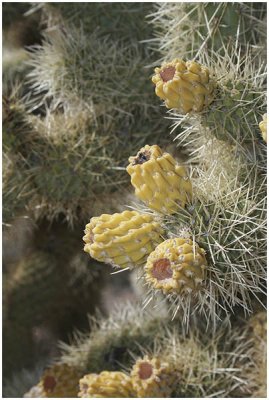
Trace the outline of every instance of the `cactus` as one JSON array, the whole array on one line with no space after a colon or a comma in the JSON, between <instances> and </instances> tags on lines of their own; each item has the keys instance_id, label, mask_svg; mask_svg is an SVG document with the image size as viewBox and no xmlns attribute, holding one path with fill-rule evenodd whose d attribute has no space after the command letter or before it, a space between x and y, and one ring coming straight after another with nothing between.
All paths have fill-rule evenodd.
<instances>
[{"instance_id":1,"label":"cactus","mask_svg":"<svg viewBox=\"0 0 269 400\"><path fill-rule=\"evenodd\" d=\"M125 211L122 213L117 213L112 215L104 214L99 217L93 217L88 225L86 225L85 235L83 239L85 242L84 251L88 252L93 258L107 263L120 268L131 268L144 263L146 259L157 243L160 243L162 231L158 222L154 221L153 217L145 214L141 214L135 211Z\"/></svg>"},{"instance_id":2,"label":"cactus","mask_svg":"<svg viewBox=\"0 0 269 400\"><path fill-rule=\"evenodd\" d=\"M10 88L8 87L4 88L3 95L3 176L3 205L3 222L6 224L11 223L15 216L21 214L25 209L25 201L32 189L31 183L25 173L27 163L25 150L29 144L33 139L33 129L25 120L25 107L22 101L23 92L22 85L13 83Z\"/></svg>"},{"instance_id":3,"label":"cactus","mask_svg":"<svg viewBox=\"0 0 269 400\"><path fill-rule=\"evenodd\" d=\"M3 146L4 244L5 248L3 313L4 391L6 396L44 397L93 396L200 398L265 396L265 313L258 313L265 304L266 262L266 149L263 117L266 112L266 71L265 67L266 3L186 3L116 3L50 3L4 6L3 59ZM26 219L37 225L30 236L20 224ZM41 358L46 369L43 374L34 372ZM108 280L110 267L99 263L109 263L118 268ZM29 11L18 21L16 15L22 8ZM118 310L111 309L116 297L121 304ZM24 367L30 367L31 378L25 379ZM87 221L83 250L82 231ZM130 194L132 184L137 200ZM160 108L160 97L166 107ZM56 348L57 340L65 341Z\"/></svg>"},{"instance_id":4,"label":"cactus","mask_svg":"<svg viewBox=\"0 0 269 400\"><path fill-rule=\"evenodd\" d=\"M13 267L14 271L8 270L5 277L4 304L3 336L5 365L4 372L8 377L13 369L14 373L19 367L31 367L39 353L50 354L56 349L55 334L64 341L75 326L81 329L88 325L86 312L93 313L100 299L100 289L105 282L106 271L88 257L76 257L80 255L81 239L81 226L77 227L77 231L72 231L66 224L60 223L49 224L48 221L42 221L38 229L34 230L31 247L27 249L28 256L21 255L22 259ZM48 340L46 336L50 337L49 345L44 346L43 341ZM45 339L41 335L41 330L45 331ZM72 314L74 321L69 320ZM91 271L89 274L89 266L91 266Z\"/></svg>"},{"instance_id":5,"label":"cactus","mask_svg":"<svg viewBox=\"0 0 269 400\"><path fill-rule=\"evenodd\" d=\"M166 103L167 107L177 109L173 111L173 118L179 120L177 125L182 125L185 130L178 136L186 140L186 132L189 139L191 129L199 124L199 128L198 133L203 132L204 128L209 128L216 138L227 142L231 145L236 146L235 152L242 153L248 162L256 163L263 167L265 162L265 156L261 145L261 141L257 132L257 118L264 113L265 109L264 92L264 69L262 64L258 69L251 64L251 53L246 54L242 61L243 67L240 71L236 67L236 58L240 57L240 49L234 47L234 52L233 56L222 56L218 53L209 58L207 53L201 52L200 57L204 65L208 65L212 76L216 82L215 88L212 97L214 96L214 101L205 108L204 112L197 113L197 111L202 111L201 107L197 109L196 116L191 107L191 104L188 99L189 106L183 109L179 102L185 102L184 94L179 92L174 103ZM173 80L167 83L173 84ZM183 116L188 113L186 117Z\"/></svg>"},{"instance_id":6,"label":"cactus","mask_svg":"<svg viewBox=\"0 0 269 400\"><path fill-rule=\"evenodd\" d=\"M60 361L76 367L81 367L84 374L97 373L107 370L113 371L118 370L121 365L125 365L129 369L133 363L133 356L141 356L142 352L142 348L146 347L150 349L154 349L154 342L164 331L169 319L164 311L148 311L142 310L139 303L133 304L129 303L118 305L107 318L101 315L97 318L91 317L91 331L87 333L76 334L71 345L61 344L62 354Z\"/></svg>"},{"instance_id":7,"label":"cactus","mask_svg":"<svg viewBox=\"0 0 269 400\"><path fill-rule=\"evenodd\" d=\"M145 202L148 207L161 213L166 213L170 214L177 211L179 203L183 208L187 201L191 199L192 191L190 182L187 175L186 169L182 166L178 165L170 154L162 151L157 145L151 146L147 145L138 151L137 156L129 158L129 163L127 171L131 177L131 182L135 189L135 193L138 198Z\"/></svg>"},{"instance_id":8,"label":"cactus","mask_svg":"<svg viewBox=\"0 0 269 400\"><path fill-rule=\"evenodd\" d=\"M66 29L54 29L53 35L51 31L43 32L45 38L41 44L34 46L29 54L30 60L27 66L29 78L24 86L27 96L21 95L23 124L29 126L26 137L32 139L25 142L27 153L18 159L13 171L9 173L6 179L9 186L5 192L11 195L4 201L12 210L12 216L17 214L18 203L14 202L17 196L26 209L30 210L36 220L44 217L53 220L64 213L70 224L94 214L91 206L97 197L105 193L113 194L128 181L124 176L122 160L133 151L137 143L143 144L145 138L156 136L162 137L166 124L160 123L150 84L144 86L144 78L141 72L148 52L144 45L137 46L137 42L132 37L132 45L128 45L128 57L126 51L126 44L117 30L117 41L107 38L112 33L104 26L105 32L97 32L88 25L87 19L105 18L106 7L101 4L85 5L90 8L90 13L82 14L85 19L85 31L79 26L63 19L61 23ZM42 21L51 28L53 9L62 7L59 5L42 4L41 8ZM8 129L11 133L11 137L4 136L4 141L19 137L22 126L12 124ZM139 23L146 25L139 17L148 6L134 6ZM19 150L13 140L9 146L12 155ZM124 17L123 4L112 10ZM148 119L149 112L153 118L149 126ZM141 36L141 31L136 25L136 33ZM14 161L8 156L9 165ZM68 4L67 15L72 6ZM81 71L79 79L77 73Z\"/></svg>"},{"instance_id":9,"label":"cactus","mask_svg":"<svg viewBox=\"0 0 269 400\"><path fill-rule=\"evenodd\" d=\"M267 388L266 383L267 368L266 351L267 346L266 342L267 336L267 316L265 311L259 311L248 320L246 325L245 330L246 337L251 337L253 344L251 349L251 353L253 362L252 368L247 369L247 378L249 382L251 397L266 397Z\"/></svg>"},{"instance_id":10,"label":"cactus","mask_svg":"<svg viewBox=\"0 0 269 400\"><path fill-rule=\"evenodd\" d=\"M12 277L5 286L6 296L6 305L3 332L3 357L5 366L4 371L4 376L10 376L11 372L23 367L32 367L36 359L38 352L38 345L35 340L35 328L45 323L50 323L53 318L53 309L56 313L57 307L55 300L62 281L59 273L55 274L57 267L55 259L41 252L29 256L20 263Z\"/></svg>"},{"instance_id":11,"label":"cactus","mask_svg":"<svg viewBox=\"0 0 269 400\"><path fill-rule=\"evenodd\" d=\"M101 34L105 35L109 33L112 39L117 40L119 37L129 44L130 40L138 42L144 39L146 35L151 35L152 29L149 24L146 24L146 15L153 10L152 4L142 3L137 4L132 2L128 5L124 3L120 4L99 3L93 4L85 3L81 3L79 8L75 2L65 3L43 3L41 7L49 27L54 26L55 23L65 21L70 25L74 25L76 28L80 28L82 23L86 34L91 34L97 25Z\"/></svg>"},{"instance_id":12,"label":"cactus","mask_svg":"<svg viewBox=\"0 0 269 400\"><path fill-rule=\"evenodd\" d=\"M257 3L253 2L247 3L241 2L233 3L221 2L217 4L210 2L205 3L185 2L176 2L172 3L167 2L156 4L154 12L148 15L155 31L156 40L155 38L154 48L158 49L169 60L176 54L181 57L187 55L191 58L195 56L201 48L206 48L207 52L211 54L216 51L225 47L231 47L237 41L244 49L250 45L254 48L262 46L259 42L260 37L265 36L266 26L265 20L266 12L266 7L265 3ZM232 54L231 48L229 53Z\"/></svg>"},{"instance_id":13,"label":"cactus","mask_svg":"<svg viewBox=\"0 0 269 400\"><path fill-rule=\"evenodd\" d=\"M204 336L204 326L199 319L192 327L192 331L186 337L178 326L178 322L167 324L167 315L155 315L154 320L149 318L149 314L137 307L130 307L128 316L125 305L121 305L117 313L102 321L95 333L92 332L92 339L86 346L86 338L73 346L64 346L64 352L61 357L61 362L71 361L72 365L82 367L86 374L80 381L80 397L112 397L118 395L118 397L152 397L156 396L181 398L193 396L198 397L215 397L219 394L223 397L240 397L250 393L253 383L247 379L247 373L253 365L252 354L252 341L246 340L249 330L245 324L231 328L228 319L220 324L215 335L211 332ZM125 357L122 357L123 351L119 352L113 351L113 357L107 357L107 346L113 337L114 342L120 338L126 341L124 345L129 351L129 357L125 349ZM146 337L144 330L151 319L151 329ZM130 318L138 312L137 319ZM96 364L98 352L100 361ZM142 328L139 334L138 325ZM121 324L117 324L120 316ZM113 324L113 334L111 328Z\"/></svg>"},{"instance_id":14,"label":"cactus","mask_svg":"<svg viewBox=\"0 0 269 400\"><path fill-rule=\"evenodd\" d=\"M193 314L198 310L203 312L206 319L211 320L216 324L216 320L223 311L227 314L237 305L247 310L251 309L251 295L264 294L265 274L265 219L266 203L264 178L259 175L256 170L248 172L243 180L243 175L231 182L227 183L223 191L223 182L217 175L214 181L215 166L210 165L204 169L197 167L193 169L191 182L193 187L193 196L192 201L185 209L178 207L178 211L173 215L166 215L161 222L164 236L172 238L160 244L148 257L147 262L141 258L142 273L152 289L147 299L146 304L153 300L155 292L161 290L172 304L171 308L174 316L179 310L183 311L182 323L188 325L190 318L190 310ZM111 249L117 252L117 248L112 242ZM90 229L87 234L88 241L91 234ZM252 257L247 256L251 248ZM251 190L246 186L246 182L250 184Z\"/></svg>"},{"instance_id":15,"label":"cactus","mask_svg":"<svg viewBox=\"0 0 269 400\"><path fill-rule=\"evenodd\" d=\"M134 391L130 377L126 374L121 372L114 372L104 371L99 374L90 374L83 377L80 381L80 391L78 397L85 398L96 398L100 397L117 398L127 398L134 397Z\"/></svg>"}]
</instances>

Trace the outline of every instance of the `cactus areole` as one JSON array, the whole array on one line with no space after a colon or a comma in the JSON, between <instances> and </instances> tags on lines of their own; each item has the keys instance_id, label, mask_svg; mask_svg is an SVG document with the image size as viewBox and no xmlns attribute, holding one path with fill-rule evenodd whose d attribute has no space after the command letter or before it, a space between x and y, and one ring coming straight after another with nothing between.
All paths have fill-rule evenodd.
<instances>
[{"instance_id":1,"label":"cactus areole","mask_svg":"<svg viewBox=\"0 0 269 400\"><path fill-rule=\"evenodd\" d=\"M152 376L153 370L153 368L151 364L147 362L140 363L139 370L138 374L140 379L144 380L148 379Z\"/></svg>"},{"instance_id":2,"label":"cactus areole","mask_svg":"<svg viewBox=\"0 0 269 400\"><path fill-rule=\"evenodd\" d=\"M170 261L166 258L161 258L163 259L160 259L155 262L154 263L152 272L152 276L158 280L159 281L167 279L172 278L173 274L173 270L172 272Z\"/></svg>"},{"instance_id":3,"label":"cactus areole","mask_svg":"<svg viewBox=\"0 0 269 400\"><path fill-rule=\"evenodd\" d=\"M160 75L163 81L164 82L168 82L168 81L173 79L174 76L176 71L175 67L171 66L169 67L167 67L160 72Z\"/></svg>"}]
</instances>

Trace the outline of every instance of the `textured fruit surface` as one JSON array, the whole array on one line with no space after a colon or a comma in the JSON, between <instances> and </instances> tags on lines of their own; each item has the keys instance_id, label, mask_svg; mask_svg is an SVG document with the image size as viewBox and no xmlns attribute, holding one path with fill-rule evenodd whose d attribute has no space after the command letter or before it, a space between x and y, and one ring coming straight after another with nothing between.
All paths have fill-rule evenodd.
<instances>
[{"instance_id":1,"label":"textured fruit surface","mask_svg":"<svg viewBox=\"0 0 269 400\"><path fill-rule=\"evenodd\" d=\"M165 63L159 68L155 68L155 74L152 78L153 83L156 85L155 90L156 95L165 101L166 108L171 108L178 109L183 115L192 112L200 112L213 101L213 96L214 84L212 79L210 78L208 69L194 61L189 61L185 62L180 59L175 59L169 63Z\"/></svg>"},{"instance_id":2,"label":"textured fruit surface","mask_svg":"<svg viewBox=\"0 0 269 400\"><path fill-rule=\"evenodd\" d=\"M148 256L151 252L162 240L161 236L162 230L158 222L155 221L152 216L139 213L135 211L125 211L121 213L116 213L111 215L107 214L103 214L99 217L93 217L88 225L86 225L85 236L82 238L85 242L84 251L88 252L93 258L99 261L107 263L120 268L131 268L145 263Z\"/></svg>"},{"instance_id":3,"label":"textured fruit surface","mask_svg":"<svg viewBox=\"0 0 269 400\"><path fill-rule=\"evenodd\" d=\"M263 117L263 121L260 122L259 125L261 132L263 138L266 143L267 143L267 114L264 114Z\"/></svg>"},{"instance_id":4,"label":"textured fruit surface","mask_svg":"<svg viewBox=\"0 0 269 400\"><path fill-rule=\"evenodd\" d=\"M120 372L114 372L104 371L99 374L89 374L80 379L79 384L80 390L77 397L86 398L122 398L135 397L131 379L127 374Z\"/></svg>"},{"instance_id":5,"label":"textured fruit surface","mask_svg":"<svg viewBox=\"0 0 269 400\"><path fill-rule=\"evenodd\" d=\"M160 289L165 293L172 293L191 292L198 289L205 276L206 263L205 251L190 239L180 238L172 238L174 239L169 239L160 244L149 256L145 267L146 275L146 281L156 289Z\"/></svg>"},{"instance_id":6,"label":"textured fruit surface","mask_svg":"<svg viewBox=\"0 0 269 400\"><path fill-rule=\"evenodd\" d=\"M137 360L131 372L131 375L133 386L136 392L136 396L139 398L158 397L170 397L173 389L173 384L175 381L175 376L174 369L167 363L158 358L150 358L146 356L142 359Z\"/></svg>"},{"instance_id":7,"label":"textured fruit surface","mask_svg":"<svg viewBox=\"0 0 269 400\"><path fill-rule=\"evenodd\" d=\"M81 374L74 368L65 364L56 364L46 370L41 378L40 382L37 386L41 385L44 396L42 397L55 398L73 397L77 397L79 379L81 378Z\"/></svg>"},{"instance_id":8,"label":"textured fruit surface","mask_svg":"<svg viewBox=\"0 0 269 400\"><path fill-rule=\"evenodd\" d=\"M168 153L163 151L156 145L151 146L145 145L136 155L129 158L129 164L127 167L127 171L131 177L131 182L135 189L136 196L145 203L148 207L161 213L171 214L177 211L179 206L184 207L187 201L191 199L192 193L192 186L187 174L185 167L178 165L173 157Z\"/></svg>"}]
</instances>

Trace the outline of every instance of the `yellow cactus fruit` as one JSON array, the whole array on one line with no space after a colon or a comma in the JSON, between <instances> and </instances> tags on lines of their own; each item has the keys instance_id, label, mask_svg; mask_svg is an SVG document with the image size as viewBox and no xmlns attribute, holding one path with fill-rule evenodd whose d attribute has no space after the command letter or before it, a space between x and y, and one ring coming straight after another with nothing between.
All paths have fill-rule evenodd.
<instances>
[{"instance_id":1,"label":"yellow cactus fruit","mask_svg":"<svg viewBox=\"0 0 269 400\"><path fill-rule=\"evenodd\" d=\"M172 238L174 239L169 239L160 244L149 256L145 267L146 279L147 282L156 289L161 289L165 294L174 293L190 293L199 289L200 285L205 277L205 271L207 263L205 256L205 251L202 249L190 239L180 238Z\"/></svg>"},{"instance_id":2,"label":"yellow cactus fruit","mask_svg":"<svg viewBox=\"0 0 269 400\"><path fill-rule=\"evenodd\" d=\"M52 398L68 398L77 397L79 379L81 378L81 374L74 368L65 364L56 364L45 370L40 382L37 386L42 388L43 397Z\"/></svg>"},{"instance_id":3,"label":"yellow cactus fruit","mask_svg":"<svg viewBox=\"0 0 269 400\"><path fill-rule=\"evenodd\" d=\"M151 397L156 398L166 398L171 396L173 385L176 379L176 376L173 367L169 365L169 363L163 361L159 358L150 358L146 356L142 359L137 360L130 374L132 379L133 386L136 392L136 396L139 398L146 398Z\"/></svg>"},{"instance_id":4,"label":"yellow cactus fruit","mask_svg":"<svg viewBox=\"0 0 269 400\"><path fill-rule=\"evenodd\" d=\"M263 119L259 124L259 125L261 132L263 138L266 143L267 143L267 114L265 114L263 115Z\"/></svg>"},{"instance_id":5,"label":"yellow cactus fruit","mask_svg":"<svg viewBox=\"0 0 269 400\"><path fill-rule=\"evenodd\" d=\"M120 372L114 372L104 371L99 374L89 374L80 379L79 384L80 390L77 397L86 398L128 398L135 397L135 393L133 387L131 379L127 374Z\"/></svg>"},{"instance_id":6,"label":"yellow cactus fruit","mask_svg":"<svg viewBox=\"0 0 269 400\"><path fill-rule=\"evenodd\" d=\"M184 207L186 203L191 200L192 194L192 186L184 166L178 165L173 157L168 153L164 152L156 145L151 146L147 145L141 148L137 155L129 158L129 164L126 169L131 178L131 182L135 189L136 196L146 204L150 208L161 213L172 214L178 210L178 205Z\"/></svg>"},{"instance_id":7,"label":"yellow cactus fruit","mask_svg":"<svg viewBox=\"0 0 269 400\"><path fill-rule=\"evenodd\" d=\"M156 95L165 101L166 107L178 109L183 114L194 112L200 112L213 101L214 81L210 78L208 69L194 61L189 61L185 62L180 59L175 59L169 63L165 63L159 68L155 68L155 74L152 78L153 83L156 85L155 90Z\"/></svg>"},{"instance_id":8,"label":"yellow cactus fruit","mask_svg":"<svg viewBox=\"0 0 269 400\"><path fill-rule=\"evenodd\" d=\"M85 235L83 239L85 242L84 251L89 253L96 260L107 263L120 268L131 268L145 264L147 257L152 251L162 240L161 235L163 231L159 223L154 220L153 216L133 211L125 211L121 213L110 214L104 214L99 217L93 217L88 225L86 225Z\"/></svg>"}]
</instances>

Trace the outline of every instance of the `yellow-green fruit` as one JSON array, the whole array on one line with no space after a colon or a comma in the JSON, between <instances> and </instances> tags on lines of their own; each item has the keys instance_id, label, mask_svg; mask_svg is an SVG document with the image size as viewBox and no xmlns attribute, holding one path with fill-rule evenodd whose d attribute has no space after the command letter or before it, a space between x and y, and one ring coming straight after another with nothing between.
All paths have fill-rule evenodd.
<instances>
[{"instance_id":1,"label":"yellow-green fruit","mask_svg":"<svg viewBox=\"0 0 269 400\"><path fill-rule=\"evenodd\" d=\"M81 377L81 373L74 368L65 364L55 364L46 370L43 375L37 387L42 389L42 397L53 398L64 398L77 397L79 380Z\"/></svg>"},{"instance_id":2,"label":"yellow-green fruit","mask_svg":"<svg viewBox=\"0 0 269 400\"><path fill-rule=\"evenodd\" d=\"M152 78L153 83L156 85L155 92L157 96L164 100L167 108L174 108L179 110L183 114L194 112L199 112L209 105L213 100L214 81L210 77L208 69L194 61L189 61L185 62L180 59L175 59L169 63L165 63L159 68L155 68L155 74Z\"/></svg>"},{"instance_id":3,"label":"yellow-green fruit","mask_svg":"<svg viewBox=\"0 0 269 400\"><path fill-rule=\"evenodd\" d=\"M77 397L86 398L126 398L135 397L135 393L133 387L131 379L127 374L120 372L114 372L104 371L99 374L89 374L80 379L79 384L80 390Z\"/></svg>"},{"instance_id":4,"label":"yellow-green fruit","mask_svg":"<svg viewBox=\"0 0 269 400\"><path fill-rule=\"evenodd\" d=\"M173 238L165 241L159 245L157 247L149 256L145 268L146 280L153 288L162 290L164 294L173 293L181 293L185 292L190 293L199 289L200 285L205 277L205 271L207 263L205 256L205 251L190 239L180 238Z\"/></svg>"},{"instance_id":5,"label":"yellow-green fruit","mask_svg":"<svg viewBox=\"0 0 269 400\"><path fill-rule=\"evenodd\" d=\"M93 217L88 225L86 225L85 235L83 239L85 242L84 251L88 252L93 258L99 261L107 263L120 268L130 268L144 264L148 256L152 251L162 240L161 236L163 231L159 223L155 221L151 215L144 214L134 211L125 211L121 213L110 214L104 214L99 217Z\"/></svg>"},{"instance_id":6,"label":"yellow-green fruit","mask_svg":"<svg viewBox=\"0 0 269 400\"><path fill-rule=\"evenodd\" d=\"M263 138L266 143L267 143L267 114L264 114L263 117L263 121L260 122L259 125L261 132Z\"/></svg>"},{"instance_id":7,"label":"yellow-green fruit","mask_svg":"<svg viewBox=\"0 0 269 400\"><path fill-rule=\"evenodd\" d=\"M184 207L186 203L191 200L192 194L192 186L185 167L178 165L173 157L168 153L164 152L156 145L151 146L147 145L141 148L137 155L129 158L129 164L127 167L127 171L131 177L131 182L135 189L136 196L145 203L148 207L161 213L170 214L174 213L179 210L179 206Z\"/></svg>"},{"instance_id":8,"label":"yellow-green fruit","mask_svg":"<svg viewBox=\"0 0 269 400\"><path fill-rule=\"evenodd\" d=\"M170 397L173 389L173 384L175 383L176 379L174 368L167 363L158 358L150 358L146 356L142 359L137 360L131 372L131 375L133 386L136 392L136 397L141 398L146 398L151 397L156 398L165 398Z\"/></svg>"}]
</instances>

